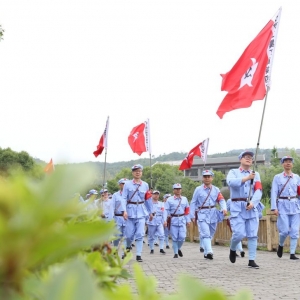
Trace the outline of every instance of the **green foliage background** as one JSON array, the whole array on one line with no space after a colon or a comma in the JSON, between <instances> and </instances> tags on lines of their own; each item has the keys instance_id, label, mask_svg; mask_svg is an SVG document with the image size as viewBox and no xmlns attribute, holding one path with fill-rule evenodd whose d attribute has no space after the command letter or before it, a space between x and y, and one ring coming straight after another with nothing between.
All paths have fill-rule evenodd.
<instances>
[{"instance_id":1,"label":"green foliage background","mask_svg":"<svg viewBox=\"0 0 300 300\"><path fill-rule=\"evenodd\" d=\"M106 222L99 218L100 211L91 212L85 209L87 204L80 203L79 198L74 196L74 190L85 188L90 182L93 172L87 168L76 174L71 169L62 169L38 181L29 176L15 173L0 182L0 238L1 242L0 251L0 299L10 300L29 299L70 299L74 300L91 299L114 299L118 300L135 299L201 299L226 299L225 294L221 291L206 287L196 280L186 276L180 279L179 294L169 296L160 294L156 290L156 279L145 275L138 264L134 266L134 276L137 293L133 291L127 280L131 275L127 272L126 265L131 259L130 252L123 261L117 253L118 249L112 247L108 241L112 240L116 232L114 222ZM242 292L229 299L250 299L250 295Z\"/></svg>"}]
</instances>

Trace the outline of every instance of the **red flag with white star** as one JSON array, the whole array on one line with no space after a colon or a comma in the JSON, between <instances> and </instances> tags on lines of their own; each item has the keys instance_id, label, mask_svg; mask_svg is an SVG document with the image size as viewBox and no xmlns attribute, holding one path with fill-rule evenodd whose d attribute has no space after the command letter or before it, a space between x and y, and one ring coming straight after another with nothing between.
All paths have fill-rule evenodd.
<instances>
[{"instance_id":1,"label":"red flag with white star","mask_svg":"<svg viewBox=\"0 0 300 300\"><path fill-rule=\"evenodd\" d=\"M105 129L104 132L100 138L99 145L98 143L97 150L92 153L95 155L96 158L98 155L101 155L105 147L107 149L108 132L109 124L109 118L108 116L106 123Z\"/></svg>"},{"instance_id":2,"label":"red flag with white star","mask_svg":"<svg viewBox=\"0 0 300 300\"><path fill-rule=\"evenodd\" d=\"M132 129L129 136L128 137L128 142L133 152L139 154L137 155L141 155L143 152L147 152L151 153L150 134L149 118L145 122L138 125Z\"/></svg>"},{"instance_id":3,"label":"red flag with white star","mask_svg":"<svg viewBox=\"0 0 300 300\"><path fill-rule=\"evenodd\" d=\"M242 55L233 67L228 73L222 75L222 82L221 91L228 91L228 92L217 110L217 114L221 119L226 112L241 108L246 108L251 106L253 101L257 100L261 100L265 97L267 89L270 84L270 79L273 55L275 48L277 34L281 10L280 8L274 17L273 17L248 46L245 50Z\"/></svg>"}]
</instances>

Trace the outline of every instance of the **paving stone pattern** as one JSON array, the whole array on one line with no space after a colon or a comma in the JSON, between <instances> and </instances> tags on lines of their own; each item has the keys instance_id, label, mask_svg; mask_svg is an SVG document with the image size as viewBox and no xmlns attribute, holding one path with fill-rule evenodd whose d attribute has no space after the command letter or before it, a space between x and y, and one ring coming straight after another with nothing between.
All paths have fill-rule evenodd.
<instances>
[{"instance_id":1,"label":"paving stone pattern","mask_svg":"<svg viewBox=\"0 0 300 300\"><path fill-rule=\"evenodd\" d=\"M168 253L165 255L159 254L159 247L155 247L154 254L150 254L150 250L146 243L144 244L142 257L144 262L139 263L142 267L147 276L156 276L158 287L157 291L166 294L171 294L176 293L178 279L180 274L185 273L199 279L207 285L213 287L218 287L225 291L227 295L232 295L242 289L247 289L251 291L254 299L264 299L268 300L277 299L300 299L300 260L294 261L289 259L289 253L284 253L282 258L277 257L276 252L258 251L257 254L256 263L261 267L258 269L249 269L248 266L247 248L245 248L246 255L244 258L238 257L236 263L232 264L229 260L229 248L222 246L213 246L214 254L214 259L210 260L204 259L203 253L200 253L198 244L194 243L185 242L182 248L183 256L176 259L173 258L173 253L172 248L164 250ZM136 261L132 260L128 266L129 271L132 272L132 264ZM129 281L135 291L135 286L133 280ZM135 250L133 247L133 254L135 259Z\"/></svg>"}]
</instances>

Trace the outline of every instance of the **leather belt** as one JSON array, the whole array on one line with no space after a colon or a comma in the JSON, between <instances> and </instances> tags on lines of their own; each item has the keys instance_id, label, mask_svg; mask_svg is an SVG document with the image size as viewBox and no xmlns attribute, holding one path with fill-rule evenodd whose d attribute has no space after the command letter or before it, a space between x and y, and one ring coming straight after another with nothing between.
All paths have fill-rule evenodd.
<instances>
[{"instance_id":1,"label":"leather belt","mask_svg":"<svg viewBox=\"0 0 300 300\"><path fill-rule=\"evenodd\" d=\"M122 212L121 214L114 214L114 216L123 216Z\"/></svg>"},{"instance_id":2,"label":"leather belt","mask_svg":"<svg viewBox=\"0 0 300 300\"><path fill-rule=\"evenodd\" d=\"M242 201L247 202L248 199L246 198L234 198L230 200L234 202Z\"/></svg>"},{"instance_id":3,"label":"leather belt","mask_svg":"<svg viewBox=\"0 0 300 300\"><path fill-rule=\"evenodd\" d=\"M279 199L283 199L288 200L293 199L298 197L296 196L289 196L285 197L279 197Z\"/></svg>"},{"instance_id":4,"label":"leather belt","mask_svg":"<svg viewBox=\"0 0 300 300\"><path fill-rule=\"evenodd\" d=\"M180 217L186 215L184 214L171 214L172 217Z\"/></svg>"},{"instance_id":5,"label":"leather belt","mask_svg":"<svg viewBox=\"0 0 300 300\"><path fill-rule=\"evenodd\" d=\"M157 215L158 214L156 212L152 213L153 216L158 215L156 216L163 216L161 214Z\"/></svg>"},{"instance_id":6,"label":"leather belt","mask_svg":"<svg viewBox=\"0 0 300 300\"><path fill-rule=\"evenodd\" d=\"M199 210L204 209L208 209L213 208L216 206L214 205L212 206L205 206L199 207Z\"/></svg>"},{"instance_id":7,"label":"leather belt","mask_svg":"<svg viewBox=\"0 0 300 300\"><path fill-rule=\"evenodd\" d=\"M135 204L136 205L145 203L143 202L145 201L137 202L133 202L130 201L126 203L129 204Z\"/></svg>"}]
</instances>

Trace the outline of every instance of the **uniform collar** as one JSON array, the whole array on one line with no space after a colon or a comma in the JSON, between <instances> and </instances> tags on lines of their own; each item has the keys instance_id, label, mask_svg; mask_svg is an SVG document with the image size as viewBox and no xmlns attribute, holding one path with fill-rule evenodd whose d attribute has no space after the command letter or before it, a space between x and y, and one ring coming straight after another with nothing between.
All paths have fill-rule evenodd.
<instances>
[{"instance_id":1,"label":"uniform collar","mask_svg":"<svg viewBox=\"0 0 300 300\"><path fill-rule=\"evenodd\" d=\"M133 184L136 184L141 185L142 181L138 182L137 183L134 179L132 180Z\"/></svg>"},{"instance_id":2,"label":"uniform collar","mask_svg":"<svg viewBox=\"0 0 300 300\"><path fill-rule=\"evenodd\" d=\"M206 189L210 189L210 187L209 187L204 184L203 183L203 188Z\"/></svg>"},{"instance_id":3,"label":"uniform collar","mask_svg":"<svg viewBox=\"0 0 300 300\"><path fill-rule=\"evenodd\" d=\"M174 195L174 199L181 199L181 196L178 197Z\"/></svg>"},{"instance_id":4,"label":"uniform collar","mask_svg":"<svg viewBox=\"0 0 300 300\"><path fill-rule=\"evenodd\" d=\"M293 172L291 175L287 175L284 171L283 174L284 177L289 177L293 178L293 174L294 176Z\"/></svg>"},{"instance_id":5,"label":"uniform collar","mask_svg":"<svg viewBox=\"0 0 300 300\"><path fill-rule=\"evenodd\" d=\"M239 167L240 172L243 173L243 172L246 173L250 173L253 171L251 169L247 170L242 169L244 168Z\"/></svg>"}]
</instances>

